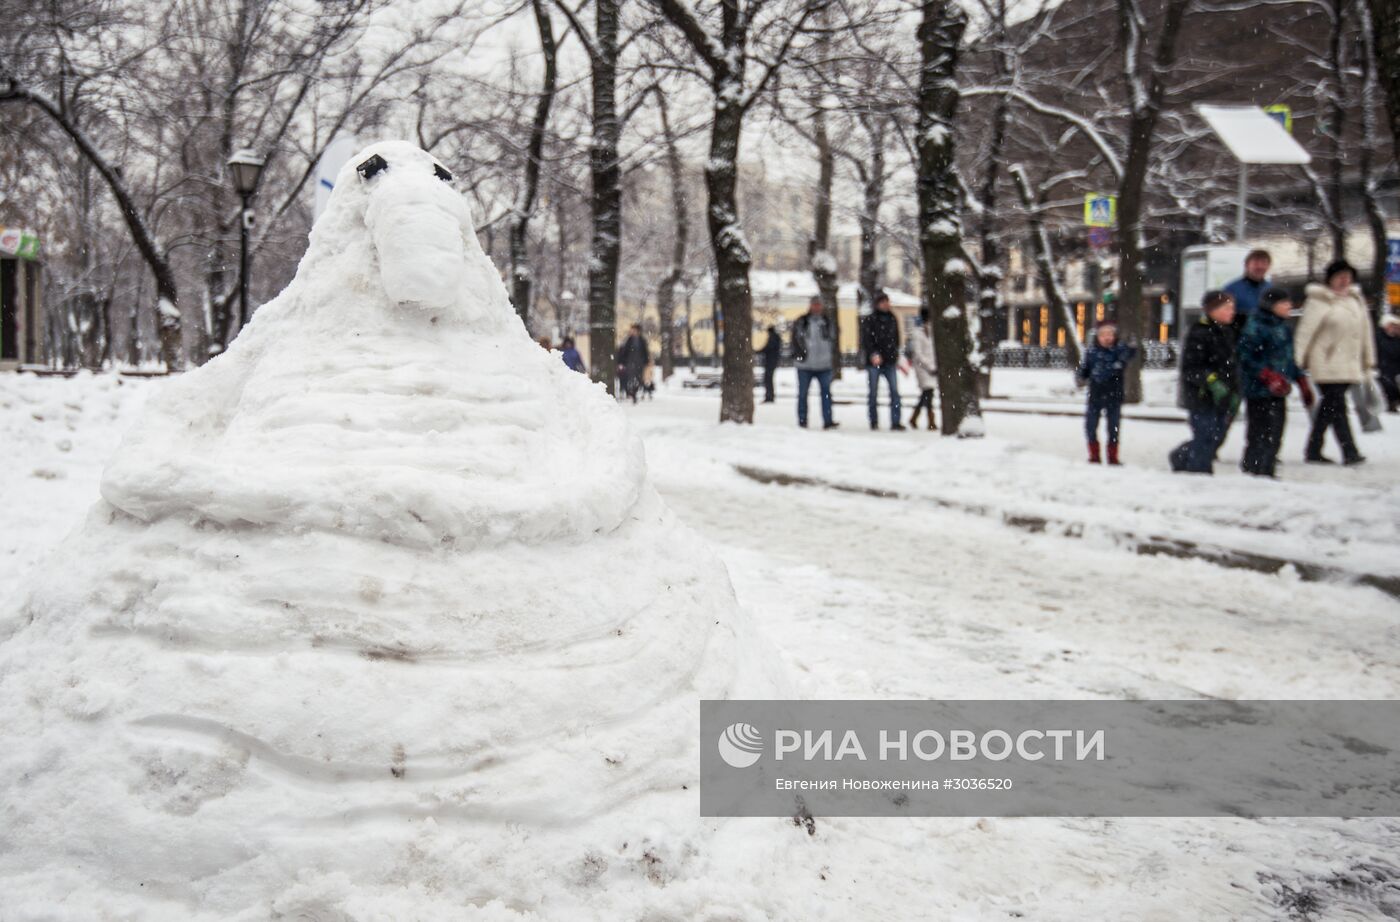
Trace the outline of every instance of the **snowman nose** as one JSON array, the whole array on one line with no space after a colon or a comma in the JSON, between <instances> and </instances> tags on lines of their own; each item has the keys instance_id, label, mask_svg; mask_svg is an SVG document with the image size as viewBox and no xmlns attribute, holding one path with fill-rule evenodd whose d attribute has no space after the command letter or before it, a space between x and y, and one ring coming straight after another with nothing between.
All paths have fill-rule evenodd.
<instances>
[{"instance_id":1,"label":"snowman nose","mask_svg":"<svg viewBox=\"0 0 1400 922\"><path fill-rule=\"evenodd\" d=\"M418 163L394 165L375 155L357 168L368 187L370 200L364 216L379 259L380 276L386 293L392 301L441 308L452 306L462 289L467 271L464 233L470 232L467 208L459 195L447 183L451 175L445 168Z\"/></svg>"}]
</instances>

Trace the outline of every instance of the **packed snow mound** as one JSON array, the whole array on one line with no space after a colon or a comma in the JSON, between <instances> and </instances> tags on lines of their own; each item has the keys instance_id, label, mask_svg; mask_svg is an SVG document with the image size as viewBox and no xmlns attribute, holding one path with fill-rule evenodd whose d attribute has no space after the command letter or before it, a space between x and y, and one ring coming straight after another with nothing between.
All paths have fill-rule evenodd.
<instances>
[{"instance_id":1,"label":"packed snow mound","mask_svg":"<svg viewBox=\"0 0 1400 922\"><path fill-rule=\"evenodd\" d=\"M181 917L268 918L297 909L302 890L348 918L346 892L374 907L383 895L425 886L440 899L511 899L484 867L522 861L469 848L508 827L517 846L582 866L597 849L646 838L635 826L666 816L695 822L699 699L772 696L781 683L771 656L738 607L722 563L663 506L647 479L643 447L607 394L532 342L511 309L496 271L477 243L467 208L430 155L402 141L372 145L344 169L292 284L259 312L226 354L161 390L104 472L101 503L43 570L0 653L0 887L11 906L44 906L65 893L102 907L183 906Z\"/></svg>"}]
</instances>

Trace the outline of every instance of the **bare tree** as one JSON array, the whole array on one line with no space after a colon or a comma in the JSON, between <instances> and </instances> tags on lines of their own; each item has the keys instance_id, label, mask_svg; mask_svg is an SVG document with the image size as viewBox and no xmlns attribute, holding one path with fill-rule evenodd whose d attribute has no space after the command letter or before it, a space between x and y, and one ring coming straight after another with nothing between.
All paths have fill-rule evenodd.
<instances>
[{"instance_id":1,"label":"bare tree","mask_svg":"<svg viewBox=\"0 0 1400 922\"><path fill-rule=\"evenodd\" d=\"M589 58L592 96L592 128L590 152L592 235L589 275L590 376L614 393L616 375L616 316L618 271L620 262L622 230L622 190L619 151L623 120L618 109L617 93L622 0L595 0L595 27L591 34L564 0L555 0L576 30Z\"/></svg>"},{"instance_id":2,"label":"bare tree","mask_svg":"<svg viewBox=\"0 0 1400 922\"><path fill-rule=\"evenodd\" d=\"M162 360L170 371L181 370L184 365L178 286L166 251L156 240L134 194L112 161L67 114L62 106L42 92L22 84L14 73L0 73L0 103L13 102L29 104L47 115L71 140L76 149L102 178L116 201L133 240L156 282L158 326Z\"/></svg>"},{"instance_id":3,"label":"bare tree","mask_svg":"<svg viewBox=\"0 0 1400 922\"><path fill-rule=\"evenodd\" d=\"M1118 31L1128 110L1127 151L1118 189L1117 247L1119 252L1118 287L1118 323L1128 338L1147 339L1150 319L1143 297L1145 265L1143 231L1146 186L1157 128L1162 115L1167 87L1167 76L1175 61L1183 20L1193 0L1163 0L1163 19L1156 29L1155 42L1149 42L1150 25L1139 0L1116 0ZM1142 401L1141 372L1144 352L1140 350L1125 372L1125 401L1135 403Z\"/></svg>"},{"instance_id":4,"label":"bare tree","mask_svg":"<svg viewBox=\"0 0 1400 922\"><path fill-rule=\"evenodd\" d=\"M751 423L753 418L752 304L748 273L752 256L739 222L737 198L739 147L744 117L771 82L815 11L826 5L827 0L805 0L794 10L780 8L760 23L758 16L769 5L763 0L720 0L717 32L709 32L694 8L681 0L647 0L679 32L704 67L713 102L709 156L705 168L708 203L707 217L725 334L722 365L720 421ZM756 59L754 38L768 37L766 52ZM748 81L748 67L755 59L761 68L756 80Z\"/></svg>"},{"instance_id":5,"label":"bare tree","mask_svg":"<svg viewBox=\"0 0 1400 922\"><path fill-rule=\"evenodd\" d=\"M1386 274L1388 259L1387 224L1380 202L1379 174L1375 154L1380 145L1378 118L1381 107L1379 81L1379 65L1374 38L1375 22L1366 3L1358 3L1357 7L1362 41L1361 64L1361 82L1362 142L1359 157L1359 178L1366 219L1372 240L1372 257L1371 276L1373 283L1370 300L1373 313L1377 317L1382 313L1386 304Z\"/></svg>"},{"instance_id":6,"label":"bare tree","mask_svg":"<svg viewBox=\"0 0 1400 922\"><path fill-rule=\"evenodd\" d=\"M685 279L689 231L689 220L685 194L683 166L675 132L672 126L665 94L658 88L655 92L663 135L665 161L670 183L672 213L674 228L670 267L658 287L657 303L662 349L662 381L670 377L674 369L675 292ZM687 353L693 358L689 340L690 336L688 309L686 321Z\"/></svg>"},{"instance_id":7,"label":"bare tree","mask_svg":"<svg viewBox=\"0 0 1400 922\"><path fill-rule=\"evenodd\" d=\"M1076 329L1076 319L1071 311L1069 301L1056 273L1055 257L1045 220L1046 198L1056 184L1077 175L1070 173L1058 175L1041 184L1034 193L1023 164L1016 164L1008 168L1029 226L1032 251L1042 289L1051 308L1062 320L1065 329L1070 363L1077 367L1083 356L1083 348Z\"/></svg>"},{"instance_id":8,"label":"bare tree","mask_svg":"<svg viewBox=\"0 0 1400 922\"><path fill-rule=\"evenodd\" d=\"M1377 61L1376 74L1385 94L1394 151L1400 151L1400 7L1392 0L1368 0L1373 22L1374 52Z\"/></svg>"},{"instance_id":9,"label":"bare tree","mask_svg":"<svg viewBox=\"0 0 1400 922\"><path fill-rule=\"evenodd\" d=\"M967 16L955 0L923 0L918 34L922 64L918 103L918 194L926 300L931 313L937 361L943 433L965 436L982 434L975 373L969 362L971 346L965 296L968 267L962 256L960 211L961 199L954 156L954 123L959 95L955 76L962 37L967 25Z\"/></svg>"},{"instance_id":10,"label":"bare tree","mask_svg":"<svg viewBox=\"0 0 1400 922\"><path fill-rule=\"evenodd\" d=\"M533 273L528 254L528 231L538 194L545 135L557 86L558 67L557 62L558 52L546 0L531 0L538 31L543 61L542 84L531 126L523 182L510 227L510 244L512 287L512 302L523 323L529 329L532 292Z\"/></svg>"}]
</instances>

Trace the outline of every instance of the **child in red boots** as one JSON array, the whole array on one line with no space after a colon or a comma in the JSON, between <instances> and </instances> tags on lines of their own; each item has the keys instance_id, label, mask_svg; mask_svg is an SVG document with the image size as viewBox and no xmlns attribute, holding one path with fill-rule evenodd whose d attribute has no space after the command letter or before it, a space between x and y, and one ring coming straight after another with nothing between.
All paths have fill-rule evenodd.
<instances>
[{"instance_id":1,"label":"child in red boots","mask_svg":"<svg viewBox=\"0 0 1400 922\"><path fill-rule=\"evenodd\" d=\"M1106 416L1107 432L1107 464L1119 465L1119 437L1122 405L1124 397L1124 374L1126 366L1137 353L1136 346L1119 344L1116 325L1102 322L1095 330L1094 342L1086 352L1076 372L1076 379L1079 385L1088 387L1085 426L1090 463L1098 463L1102 460L1098 438L1099 416Z\"/></svg>"}]
</instances>

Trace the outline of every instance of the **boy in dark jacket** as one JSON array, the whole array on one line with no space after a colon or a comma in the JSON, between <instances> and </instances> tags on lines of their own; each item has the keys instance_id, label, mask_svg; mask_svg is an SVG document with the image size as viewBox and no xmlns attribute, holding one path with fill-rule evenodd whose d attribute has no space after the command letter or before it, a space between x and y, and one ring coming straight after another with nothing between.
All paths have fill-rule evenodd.
<instances>
[{"instance_id":1,"label":"boy in dark jacket","mask_svg":"<svg viewBox=\"0 0 1400 922\"><path fill-rule=\"evenodd\" d=\"M1290 382L1297 382L1305 405L1312 406L1312 394L1309 382L1294 360L1292 334L1286 322L1293 308L1288 291L1269 287L1260 297L1258 307L1246 320L1238 342L1239 368L1243 394L1246 402L1246 445L1241 464L1243 472L1256 476L1273 477L1286 422L1286 398L1291 388Z\"/></svg>"},{"instance_id":2,"label":"boy in dark jacket","mask_svg":"<svg viewBox=\"0 0 1400 922\"><path fill-rule=\"evenodd\" d=\"M1182 392L1189 414L1192 438L1172 451L1169 456L1172 470L1212 474L1214 455L1225 435L1229 422L1238 411L1241 400L1239 390L1238 361L1234 328L1235 303L1232 297L1223 290L1210 290L1204 296L1202 302L1204 314L1188 331L1183 350L1181 373Z\"/></svg>"},{"instance_id":3,"label":"boy in dark jacket","mask_svg":"<svg viewBox=\"0 0 1400 922\"><path fill-rule=\"evenodd\" d=\"M1119 436L1122 404L1124 399L1124 370L1137 351L1135 346L1118 344L1116 324L1103 322L1095 329L1095 341L1086 352L1076 372L1076 380L1081 386L1088 385L1085 427L1090 463L1099 463L1101 458L1098 430L1099 417L1104 414L1107 418L1107 464L1119 465Z\"/></svg>"}]
</instances>

